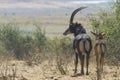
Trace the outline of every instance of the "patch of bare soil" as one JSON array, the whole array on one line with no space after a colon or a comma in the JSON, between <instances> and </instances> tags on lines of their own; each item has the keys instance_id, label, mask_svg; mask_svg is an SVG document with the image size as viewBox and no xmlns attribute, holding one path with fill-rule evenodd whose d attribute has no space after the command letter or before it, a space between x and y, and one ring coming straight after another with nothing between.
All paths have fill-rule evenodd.
<instances>
[{"instance_id":1,"label":"patch of bare soil","mask_svg":"<svg viewBox=\"0 0 120 80\"><path fill-rule=\"evenodd\" d=\"M96 80L96 68L95 64L91 63L89 67L89 72L90 72L88 76L86 75L81 76L81 75L74 77L70 76L73 75L74 69L73 71L74 67L73 63L70 63L67 67L66 73L68 74L64 75L61 75L59 71L57 70L56 65L54 61L50 62L52 61L44 61L44 62L40 64L35 64L34 62L31 66L27 66L29 65L24 61L10 61L12 62L8 62L13 65L13 64L16 65L16 71L15 80ZM120 80L120 66L111 66L105 65L104 67L104 71L102 75L102 80ZM78 67L78 74L80 71L80 64ZM9 69L7 73L8 75L9 71ZM85 69L84 69L85 71L87 70ZM2 80L1 77L0 80Z\"/></svg>"}]
</instances>

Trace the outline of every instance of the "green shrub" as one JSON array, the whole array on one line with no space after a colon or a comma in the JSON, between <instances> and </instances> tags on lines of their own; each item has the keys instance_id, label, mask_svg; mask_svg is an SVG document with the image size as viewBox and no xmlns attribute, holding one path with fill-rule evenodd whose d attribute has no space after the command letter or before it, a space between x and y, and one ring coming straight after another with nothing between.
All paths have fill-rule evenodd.
<instances>
[{"instance_id":1,"label":"green shrub","mask_svg":"<svg viewBox=\"0 0 120 80\"><path fill-rule=\"evenodd\" d=\"M15 56L17 59L20 59L24 57L24 55L27 55L32 48L33 40L31 36L22 36L19 29L17 27L16 29L16 24L2 24L4 25L0 25L1 30L0 31L1 32L0 35L0 39L1 43L4 47L6 50L7 51L12 54L13 52Z\"/></svg>"},{"instance_id":2,"label":"green shrub","mask_svg":"<svg viewBox=\"0 0 120 80\"><path fill-rule=\"evenodd\" d=\"M43 49L44 47L45 49L45 47L47 44L46 45L47 39L45 35L45 30L43 31L41 27L37 26L36 27L33 37L34 36L35 47L40 49L41 52Z\"/></svg>"},{"instance_id":3,"label":"green shrub","mask_svg":"<svg viewBox=\"0 0 120 80\"><path fill-rule=\"evenodd\" d=\"M120 46L119 48L120 44L120 36L119 38L120 30L120 18L119 20L120 13L119 15L120 11L120 4L116 3L115 6L115 11L112 11L108 13L104 11L100 13L97 13L100 15L98 15L96 19L96 17L92 17L91 22L91 23L93 27L93 31L100 32L105 32L106 34L105 38L107 43L107 47L108 51L106 55L106 59L110 59L110 63L112 61L115 63L117 63L117 61L120 61L120 54L119 56L120 52Z\"/></svg>"},{"instance_id":4,"label":"green shrub","mask_svg":"<svg viewBox=\"0 0 120 80\"><path fill-rule=\"evenodd\" d=\"M0 44L3 46L0 46L0 52L1 50L1 53L4 48L6 52L10 54L14 54L14 56L18 59L24 59L22 58L30 59L32 55L33 56L35 53L39 53L37 54L38 56L36 57L43 59L46 55L46 57L50 57L50 56L54 59L56 56L63 60L64 58L64 61L67 57L68 60L72 60L71 59L73 53L72 46L72 39L67 37L63 37L59 38L61 37L47 38L45 35L45 30L44 30L39 26L38 25L33 33L33 35L29 35L27 34L23 35L23 33L18 29L20 28L16 28L17 24L11 23L9 24L1 24L0 27Z\"/></svg>"}]
</instances>

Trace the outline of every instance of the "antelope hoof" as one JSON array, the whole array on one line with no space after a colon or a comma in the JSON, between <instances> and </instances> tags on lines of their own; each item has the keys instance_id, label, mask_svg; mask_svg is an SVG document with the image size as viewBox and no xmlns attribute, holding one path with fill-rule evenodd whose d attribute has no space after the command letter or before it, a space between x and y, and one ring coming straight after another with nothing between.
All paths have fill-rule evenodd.
<instances>
[{"instance_id":1,"label":"antelope hoof","mask_svg":"<svg viewBox=\"0 0 120 80\"><path fill-rule=\"evenodd\" d=\"M81 75L84 75L84 72L81 72Z\"/></svg>"},{"instance_id":2,"label":"antelope hoof","mask_svg":"<svg viewBox=\"0 0 120 80\"><path fill-rule=\"evenodd\" d=\"M89 75L88 71L86 74L87 75Z\"/></svg>"},{"instance_id":3,"label":"antelope hoof","mask_svg":"<svg viewBox=\"0 0 120 80\"><path fill-rule=\"evenodd\" d=\"M74 73L75 75L77 72L77 70L75 70Z\"/></svg>"},{"instance_id":4,"label":"antelope hoof","mask_svg":"<svg viewBox=\"0 0 120 80\"><path fill-rule=\"evenodd\" d=\"M73 75L70 76L72 77L77 77L77 74L73 74Z\"/></svg>"},{"instance_id":5,"label":"antelope hoof","mask_svg":"<svg viewBox=\"0 0 120 80\"><path fill-rule=\"evenodd\" d=\"M75 71L73 75L70 76L73 77L77 77L78 75Z\"/></svg>"}]
</instances>

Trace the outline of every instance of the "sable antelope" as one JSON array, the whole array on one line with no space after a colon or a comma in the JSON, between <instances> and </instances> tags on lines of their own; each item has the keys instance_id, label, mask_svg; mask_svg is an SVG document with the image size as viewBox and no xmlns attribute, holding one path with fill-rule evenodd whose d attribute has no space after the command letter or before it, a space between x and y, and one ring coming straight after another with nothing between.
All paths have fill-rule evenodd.
<instances>
[{"instance_id":1,"label":"sable antelope","mask_svg":"<svg viewBox=\"0 0 120 80\"><path fill-rule=\"evenodd\" d=\"M95 44L94 48L96 57L97 69L97 75L98 79L96 80L102 80L100 79L101 77L100 73L103 71L104 58L104 54L106 53L106 44L104 39L105 33L101 33L97 34L98 33L91 32L96 38Z\"/></svg>"},{"instance_id":2,"label":"sable antelope","mask_svg":"<svg viewBox=\"0 0 120 80\"><path fill-rule=\"evenodd\" d=\"M86 33L86 31L81 24L76 22L77 23L73 23L73 20L76 13L81 10L87 7L81 7L79 8L74 11L73 12L70 19L69 28L62 34L65 35L66 35L70 33L73 33L75 38L74 39L73 44L73 48L75 52L75 69L74 74L78 73L77 72L78 59L78 55L81 62L81 75L84 75L84 58L86 54L86 64L87 70L86 71L86 75L88 75L88 70L89 62L90 54L92 47L91 39L90 38Z\"/></svg>"}]
</instances>

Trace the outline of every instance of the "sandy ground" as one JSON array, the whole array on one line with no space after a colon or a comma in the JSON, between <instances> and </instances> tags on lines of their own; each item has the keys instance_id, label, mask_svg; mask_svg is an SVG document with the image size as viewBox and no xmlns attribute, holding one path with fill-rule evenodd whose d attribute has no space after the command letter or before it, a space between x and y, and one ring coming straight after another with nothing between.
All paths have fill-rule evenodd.
<instances>
[{"instance_id":1,"label":"sandy ground","mask_svg":"<svg viewBox=\"0 0 120 80\"><path fill-rule=\"evenodd\" d=\"M57 69L56 70L56 66L55 64L50 62L51 61L44 61L43 63L39 64L33 64L32 66L28 66L26 62L24 61L12 61L8 63L11 64L13 67L14 65L12 64L15 64L16 68L16 79L14 80L96 80L96 69L95 64L91 63L89 67L89 72L90 72L88 76L86 75L80 76L80 75L76 77L71 77L71 75L73 75L74 70L73 72L74 67L73 63L70 63L67 68L67 74L65 75L61 75ZM102 80L120 80L120 66L111 66L105 65L104 67L104 71L102 75ZM78 65L78 74L80 71L80 65ZM86 70L85 68L84 70Z\"/></svg>"},{"instance_id":2,"label":"sandy ground","mask_svg":"<svg viewBox=\"0 0 120 80\"><path fill-rule=\"evenodd\" d=\"M5 69L6 71L7 69L7 74L10 74L8 73L13 74L11 73L10 72L10 66L12 66L11 68L12 70L13 66L17 66L13 68L17 69L16 70L16 76L15 80L96 80L96 69L95 64L91 63L89 68L89 72L90 72L88 76L87 75L72 77L74 70L73 72L74 66L72 62L68 65L67 70L67 74L65 75L61 75L59 71L58 71L54 62L46 61L42 62L44 63L39 64L33 63L32 66L28 66L28 64L24 61L11 61L9 62L7 63L8 67L9 65L9 69L8 68L6 69L5 67L1 67L1 70ZM105 65L104 67L104 71L102 75L102 80L120 80L120 66L111 66ZM80 71L80 65L78 65L78 74ZM10 64L8 65L8 63ZM85 68L84 70L86 70ZM0 80L2 80L1 78Z\"/></svg>"}]
</instances>

